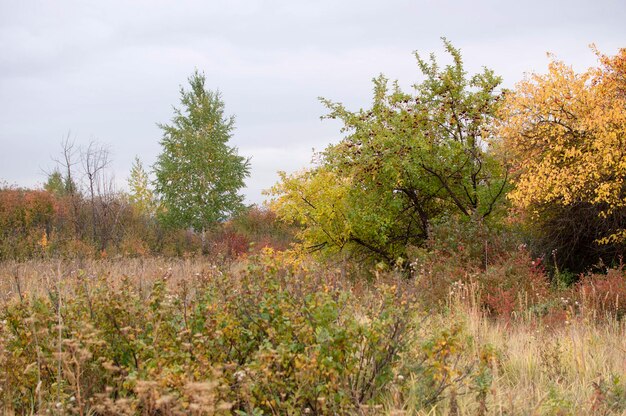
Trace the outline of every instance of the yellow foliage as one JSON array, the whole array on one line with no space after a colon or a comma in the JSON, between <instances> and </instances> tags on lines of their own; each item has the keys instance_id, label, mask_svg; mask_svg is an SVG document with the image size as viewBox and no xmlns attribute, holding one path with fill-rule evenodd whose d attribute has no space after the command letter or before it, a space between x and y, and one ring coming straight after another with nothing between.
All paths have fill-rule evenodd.
<instances>
[{"instance_id":1,"label":"yellow foliage","mask_svg":"<svg viewBox=\"0 0 626 416\"><path fill-rule=\"evenodd\" d=\"M42 237L39 242L39 244L44 250L46 249L48 245L48 241L47 232L44 231L42 235Z\"/></svg>"},{"instance_id":2,"label":"yellow foliage","mask_svg":"<svg viewBox=\"0 0 626 416\"><path fill-rule=\"evenodd\" d=\"M307 249L313 249L326 245L340 249L346 242L350 234L350 223L344 220L348 208L347 193L351 187L346 183L347 179L341 178L331 170L318 167L317 169L304 171L289 175L279 171L281 181L268 192L275 197L270 204L270 208L283 220L293 222L303 226L298 236L305 244ZM315 243L319 247L312 247Z\"/></svg>"},{"instance_id":3,"label":"yellow foliage","mask_svg":"<svg viewBox=\"0 0 626 416\"><path fill-rule=\"evenodd\" d=\"M519 207L534 212L533 207L555 203L565 206L578 202L590 203L598 208L601 216L606 216L619 209L626 208L626 85L626 49L621 49L615 57L609 57L601 54L594 49L601 64L579 74L563 62L554 60L550 64L546 75L533 74L517 84L515 90L506 94L502 109L498 130L504 148L516 165L516 187L508 196ZM625 230L615 230L614 234L608 236L600 242L618 241L626 238Z\"/></svg>"}]
</instances>

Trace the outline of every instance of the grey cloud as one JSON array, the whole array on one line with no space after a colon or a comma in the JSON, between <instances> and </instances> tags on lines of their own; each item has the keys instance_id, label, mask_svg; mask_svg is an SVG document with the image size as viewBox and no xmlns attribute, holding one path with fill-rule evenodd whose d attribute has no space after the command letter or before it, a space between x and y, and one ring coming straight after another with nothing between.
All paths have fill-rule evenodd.
<instances>
[{"instance_id":1,"label":"grey cloud","mask_svg":"<svg viewBox=\"0 0 626 416\"><path fill-rule=\"evenodd\" d=\"M277 170L293 170L311 161L311 146L319 149L340 138L338 123L318 120L325 111L316 98L320 96L343 102L352 109L369 104L372 77L381 72L408 88L418 77L412 51L441 53L440 36L445 35L462 50L468 69L475 71L486 65L504 77L506 86L511 86L528 70L544 71L547 61L544 52L551 51L580 70L595 63L595 58L586 45L596 41L601 50L614 54L626 38L626 5L615 0L556 2L543 1L513 2L486 0L473 2L424 0L358 1L231 1L74 1L2 1L0 10L0 178L27 186L42 182L41 167L50 166L50 155L58 153L60 138L71 129L80 143L94 138L110 145L115 157L113 167L122 186L135 153L149 166L159 152L160 131L155 124L168 122L178 101L178 90L195 67L206 72L208 88L221 89L228 113L237 115L237 128L233 142L245 156L252 156L253 175L246 193L249 201L262 201L260 190L274 184Z\"/></svg>"}]
</instances>

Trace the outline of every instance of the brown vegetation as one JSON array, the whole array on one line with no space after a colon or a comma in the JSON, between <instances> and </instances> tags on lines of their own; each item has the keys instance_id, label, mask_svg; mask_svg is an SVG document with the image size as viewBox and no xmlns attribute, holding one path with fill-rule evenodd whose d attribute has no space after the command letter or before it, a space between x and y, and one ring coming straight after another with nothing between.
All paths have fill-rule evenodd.
<instances>
[{"instance_id":1,"label":"brown vegetation","mask_svg":"<svg viewBox=\"0 0 626 416\"><path fill-rule=\"evenodd\" d=\"M493 304L493 294L505 291L525 264L527 275L543 276L527 255L514 255L515 273L508 278L506 264L477 271L447 286L445 298L434 301L440 289L423 284L438 266L440 274L448 261L421 268L410 281L400 272L379 272L375 283L351 278L349 263L337 268L269 250L222 268L204 258L100 260L5 262L0 269L2 298L0 302L0 395L4 414L142 414L146 415L207 414L389 414L400 415L453 414L514 415L541 414L622 414L626 409L625 377L626 326L618 319L624 311L613 294L625 292L626 276L622 270L611 270L606 277L589 276L567 292L545 288L535 297L518 286L510 306L499 308Z\"/></svg>"}]
</instances>

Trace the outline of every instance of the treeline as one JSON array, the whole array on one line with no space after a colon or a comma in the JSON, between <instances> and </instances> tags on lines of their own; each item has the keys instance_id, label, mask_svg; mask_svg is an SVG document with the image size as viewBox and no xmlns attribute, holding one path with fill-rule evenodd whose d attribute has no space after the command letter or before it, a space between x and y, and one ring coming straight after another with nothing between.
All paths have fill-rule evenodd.
<instances>
[{"instance_id":1,"label":"treeline","mask_svg":"<svg viewBox=\"0 0 626 416\"><path fill-rule=\"evenodd\" d=\"M164 226L154 217L143 215L132 202L128 193L120 192L92 199L80 192L69 195L59 194L45 190L5 187L0 190L0 260L53 257L74 258L100 258L121 256L130 257L153 255L180 256L204 253L214 255L216 260L227 260L257 248L268 247L283 249L287 247L291 239L291 229L277 221L274 214L268 210L254 206L247 208L235 217L216 226L206 233L204 247L201 236L192 230Z\"/></svg>"},{"instance_id":2,"label":"treeline","mask_svg":"<svg viewBox=\"0 0 626 416\"><path fill-rule=\"evenodd\" d=\"M27 189L3 185L0 189L0 260L56 257L77 258L131 257L153 255L180 256L204 253L214 255L216 260L228 260L256 248L267 247L286 248L292 237L290 228L277 220L274 213L256 206L243 208L227 220L215 224L205 232L204 244L201 234L188 227L178 227L163 223L159 216L158 204L140 162L136 160L129 178L130 192L117 190L107 168L109 158L107 150L93 143L83 152L67 139L63 144L62 157L57 168L50 174L42 189Z\"/></svg>"},{"instance_id":3,"label":"treeline","mask_svg":"<svg viewBox=\"0 0 626 416\"><path fill-rule=\"evenodd\" d=\"M210 254L219 259L229 259L260 247L286 248L292 237L291 227L277 221L274 213L262 208L245 206L240 191L249 172L249 160L239 155L237 149L228 144L234 128L234 118L226 115L220 94L206 89L204 75L196 71L189 79L189 88L180 90L181 108L175 109L171 124L162 124L163 136L160 142L162 150L150 173L145 170L140 160L136 158L128 178L128 192L119 192L109 171L110 150L94 141L82 148L66 137L55 166L42 189L24 189L6 186L0 188L0 260L55 256L70 258L77 257L141 256L150 255L178 256L199 253Z\"/></svg>"},{"instance_id":4,"label":"treeline","mask_svg":"<svg viewBox=\"0 0 626 416\"><path fill-rule=\"evenodd\" d=\"M571 283L582 272L620 264L626 248L626 48L613 57L596 52L600 64L579 74L561 61L551 61L547 73L530 75L510 90L501 88L502 79L489 69L470 76L465 69L460 51L443 40L452 63L440 66L433 54L428 60L416 55L422 80L408 93L382 75L375 79L372 107L351 111L340 103L322 99L329 112L325 117L342 121L346 137L317 154L315 167L286 176L270 190L270 211L245 209L240 191L249 172L249 160L228 144L234 128L234 117L226 115L220 93L205 89L205 76L196 71L189 79L189 89L181 88L180 103L170 123L162 125L161 153L149 174L137 158L130 173L128 195L116 192L107 174L108 150L93 143L81 151L66 140L56 169L49 177L43 191L3 189L0 204L2 243L1 258L20 258L45 255L83 256L208 253L224 245L226 253L244 253L249 241L266 240L263 244L285 247L293 226L300 252L355 259L369 267L400 268L409 271L415 249L428 249L448 240L449 247L470 251L484 270L521 243L549 269ZM264 227L267 236L249 230Z\"/></svg>"}]
</instances>

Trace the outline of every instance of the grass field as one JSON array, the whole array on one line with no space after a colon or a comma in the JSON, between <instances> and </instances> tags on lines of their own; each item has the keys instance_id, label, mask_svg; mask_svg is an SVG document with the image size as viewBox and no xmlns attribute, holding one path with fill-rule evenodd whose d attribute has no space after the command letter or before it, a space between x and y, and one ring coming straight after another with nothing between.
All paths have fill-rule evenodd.
<instances>
[{"instance_id":1,"label":"grass field","mask_svg":"<svg viewBox=\"0 0 626 416\"><path fill-rule=\"evenodd\" d=\"M341 267L297 261L279 253L270 253L220 267L200 258L166 260L158 258L68 262L54 260L0 264L0 398L3 414L139 414L143 415L216 414L260 415L264 414L467 415L626 415L626 323L609 316L603 316L583 307L564 307L563 319L547 322L531 311L505 319L486 316L480 302L481 290L478 284L457 285L437 308L423 302L418 279L408 280L391 272L379 275L375 284L356 278Z\"/></svg>"}]
</instances>

